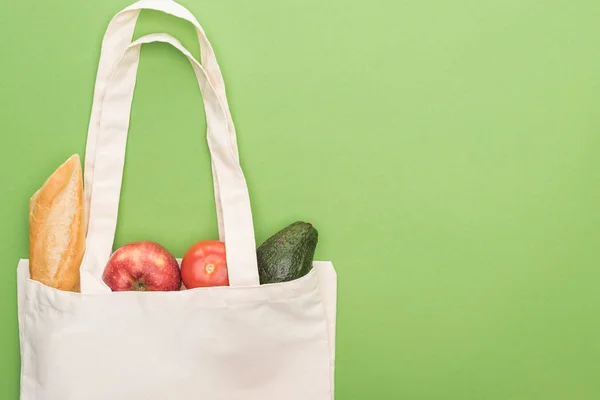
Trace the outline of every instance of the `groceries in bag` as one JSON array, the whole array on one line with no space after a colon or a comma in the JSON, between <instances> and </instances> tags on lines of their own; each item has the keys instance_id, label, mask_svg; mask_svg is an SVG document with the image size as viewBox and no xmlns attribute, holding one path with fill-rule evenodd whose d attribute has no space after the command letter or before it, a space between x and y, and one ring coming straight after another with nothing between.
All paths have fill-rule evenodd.
<instances>
[{"instance_id":1,"label":"groceries in bag","mask_svg":"<svg viewBox=\"0 0 600 400\"><path fill-rule=\"evenodd\" d=\"M182 280L185 287L189 289L199 287L222 286L229 286L229 282L226 258L225 242L215 240L201 240L188 249L182 260L181 267Z\"/></svg>"},{"instance_id":2,"label":"groceries in bag","mask_svg":"<svg viewBox=\"0 0 600 400\"><path fill-rule=\"evenodd\" d=\"M124 245L117 249L111 256L105 268L102 279L113 291L176 291L181 289L181 274L176 258L160 244L150 241L141 241Z\"/></svg>"},{"instance_id":3,"label":"groceries in bag","mask_svg":"<svg viewBox=\"0 0 600 400\"><path fill-rule=\"evenodd\" d=\"M284 282L294 280L306 275L312 269L313 259L318 241L318 232L311 223L298 221L286 227L265 241L257 250L257 257L260 281L261 284Z\"/></svg>"},{"instance_id":4,"label":"groceries in bag","mask_svg":"<svg viewBox=\"0 0 600 400\"><path fill-rule=\"evenodd\" d=\"M200 240L187 250L182 260L180 271L174 256L156 242L134 242L121 247L115 251L109 260L103 276L105 283L114 291L130 290L137 291L169 291L180 290L182 281L184 290L202 287L229 286L226 257L225 243L217 240ZM261 284L277 283L290 281L303 277L311 270L318 239L318 232L311 223L297 221L284 228L266 240L257 250L258 267Z\"/></svg>"},{"instance_id":5,"label":"groceries in bag","mask_svg":"<svg viewBox=\"0 0 600 400\"><path fill-rule=\"evenodd\" d=\"M56 169L31 198L29 204L29 270L31 278L53 288L67 291L80 292L80 266L85 248L85 233L82 172L79 155L75 154Z\"/></svg>"},{"instance_id":6,"label":"groceries in bag","mask_svg":"<svg viewBox=\"0 0 600 400\"><path fill-rule=\"evenodd\" d=\"M32 279L58 289L78 292L80 287L80 268L85 246L85 234L82 173L79 155L75 154L56 170L30 199L30 273ZM217 286L229 286L225 244L217 240L200 240L188 248L179 267L176 257L160 244L152 241L136 241L120 247L111 255L101 278L112 291L177 291L183 289ZM266 240L256 251L261 285L295 280L305 275L311 270L318 239L318 232L311 223L297 221L287 226Z\"/></svg>"}]
</instances>

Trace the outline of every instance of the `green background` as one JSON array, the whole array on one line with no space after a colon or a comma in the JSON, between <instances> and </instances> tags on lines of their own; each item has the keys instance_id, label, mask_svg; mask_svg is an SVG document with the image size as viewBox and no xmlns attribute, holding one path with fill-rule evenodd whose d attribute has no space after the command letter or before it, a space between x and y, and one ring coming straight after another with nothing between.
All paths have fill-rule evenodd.
<instances>
[{"instance_id":1,"label":"green background","mask_svg":"<svg viewBox=\"0 0 600 400\"><path fill-rule=\"evenodd\" d=\"M591 400L600 398L600 111L600 2L593 0L556 1L504 0L500 1L182 0L204 25L221 64L238 133L242 164L248 179L259 243L296 218L313 222L321 234L316 259L333 261L339 276L336 399ZM18 398L19 366L15 269L19 258L27 257L27 200L55 168L74 152L83 155L101 38L110 18L130 2L121 0L85 1L65 0L57 2L0 2L0 338L0 399ZM160 241L179 257L193 241L217 235L203 107L188 61L164 44L144 46L135 96L116 245L144 238ZM198 54L191 26L153 13L144 13L137 34L167 30Z\"/></svg>"}]
</instances>

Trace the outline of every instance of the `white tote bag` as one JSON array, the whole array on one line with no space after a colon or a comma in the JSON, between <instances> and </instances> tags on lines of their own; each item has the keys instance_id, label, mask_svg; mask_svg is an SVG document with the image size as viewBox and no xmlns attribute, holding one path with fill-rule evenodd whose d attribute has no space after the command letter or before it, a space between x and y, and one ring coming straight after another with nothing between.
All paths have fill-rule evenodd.
<instances>
[{"instance_id":1,"label":"white tote bag","mask_svg":"<svg viewBox=\"0 0 600 400\"><path fill-rule=\"evenodd\" d=\"M215 400L333 400L337 275L331 262L315 262L311 273L292 282L259 285L253 224L247 187L238 159L235 131L227 103L222 76L210 45L201 27L188 10L171 0L142 0L118 13L110 23L103 41L87 143L85 162L85 193L88 227L85 255L81 267L81 293L61 291L29 279L28 260L20 260L18 267L18 297L21 358L21 399L26 400L168 400L198 399ZM122 179L129 120L141 45L152 42L168 43L183 53L190 61L201 89L207 120L207 139L212 159L220 238L226 242L230 286L192 289L174 292L111 292L100 277L112 251ZM189 21L196 26L201 47L201 64L172 37L163 33L149 35L132 42L133 32L141 9L158 10Z\"/></svg>"}]
</instances>

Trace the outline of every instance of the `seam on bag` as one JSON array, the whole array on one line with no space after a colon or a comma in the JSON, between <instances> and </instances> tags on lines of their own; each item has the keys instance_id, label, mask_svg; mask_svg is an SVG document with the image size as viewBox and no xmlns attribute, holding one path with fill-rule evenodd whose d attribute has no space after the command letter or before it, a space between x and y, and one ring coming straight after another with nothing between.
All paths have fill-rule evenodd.
<instances>
[{"instance_id":1,"label":"seam on bag","mask_svg":"<svg viewBox=\"0 0 600 400\"><path fill-rule=\"evenodd\" d=\"M316 268L313 267L309 273L299 278L289 281L263 284L239 287L210 287L209 290L242 290L246 291L253 290L270 290L269 287L277 287L281 288L287 286L300 285L300 282L310 279L313 275L317 275ZM30 277L26 277L26 285L32 284L41 286L46 290L51 291L60 295L66 295L76 297L86 297L105 296L113 294L119 295L115 292L95 293L89 293L73 292L57 289L32 279ZM194 288L181 291L174 291L177 292L181 292L207 289L205 288ZM173 292L159 292L161 293L171 293ZM318 262L329 262L327 261L315 261ZM314 278L318 281L318 277ZM158 292L151 292L154 293L160 293Z\"/></svg>"},{"instance_id":2,"label":"seam on bag","mask_svg":"<svg viewBox=\"0 0 600 400\"><path fill-rule=\"evenodd\" d=\"M238 305L277 304L300 298L300 297L312 295L320 289L319 281L316 269L312 269L310 273L296 280L263 285L235 288L236 287L210 288L210 290L225 291L231 290L238 291L242 293L248 291L254 292L256 289L271 290L265 287L269 285L282 288L282 292L276 293L271 299L268 294L264 299L253 301L246 301L235 299L235 295L230 302L222 304L204 306L201 308L223 308ZM112 296L115 298L121 294L127 295L132 292L82 293L64 291L47 286L40 282L27 278L26 284L26 292L25 301L39 306L43 306L51 309L58 313L63 313L68 312L68 308L58 307L54 304L58 301L53 300L53 296L49 296L47 292L61 296L69 297L68 301L82 301L86 298L101 298L104 296ZM310 279L316 279L316 284L309 290L299 290L296 294L282 296L284 286L293 286L297 285L301 286L304 281L308 281ZM194 296L191 294L182 294L190 290L204 290L201 288L196 289L188 289L184 291L164 292L151 292L139 294L142 296L153 293L158 295L175 296L179 293L183 296ZM30 293L33 289L36 295L34 300Z\"/></svg>"},{"instance_id":3,"label":"seam on bag","mask_svg":"<svg viewBox=\"0 0 600 400\"><path fill-rule=\"evenodd\" d=\"M246 301L237 299L233 299L226 303L210 305L204 305L200 302L197 303L199 307L190 307L190 309L209 308L215 309L220 308L225 308L235 306L250 306L264 304L278 304L283 303L303 297L311 297L321 290L317 280L317 284L310 290L300 292L293 296L289 296L282 298L269 299L269 298L253 301ZM25 298L25 302L31 304L35 307L49 309L61 315L68 314L71 307L57 307L54 302L47 296L39 292L39 288L34 288L37 292L38 295L33 298L29 294ZM75 297L78 302L83 301L89 295L80 295ZM106 296L112 294L110 293L97 295L95 294L91 295L96 298L102 298L99 296ZM32 280L27 284L40 284L37 282ZM321 299L320 301L322 307L323 307Z\"/></svg>"},{"instance_id":4,"label":"seam on bag","mask_svg":"<svg viewBox=\"0 0 600 400\"><path fill-rule=\"evenodd\" d=\"M26 282L23 281L21 272L18 265L17 270L17 311L19 330L20 361L19 388L20 397L22 394L25 368L24 368L26 357L25 358L26 340L25 336L27 315L26 310L27 303L26 300L27 296L26 287Z\"/></svg>"},{"instance_id":5,"label":"seam on bag","mask_svg":"<svg viewBox=\"0 0 600 400\"><path fill-rule=\"evenodd\" d=\"M330 344L330 331L329 320L327 316L327 312L325 308L325 304L322 298L321 285L321 281L319 280L316 288L319 292L320 302L319 300L320 307L322 314L322 318L325 324L325 331L326 339L325 339L327 354L328 366L328 370L329 374L335 371L334 366L335 358L332 359L329 348ZM329 391L329 396L331 400L335 399L334 398L334 388L333 383L330 378L330 376L328 376L327 379Z\"/></svg>"},{"instance_id":6,"label":"seam on bag","mask_svg":"<svg viewBox=\"0 0 600 400\"><path fill-rule=\"evenodd\" d=\"M24 311L25 316L23 322L24 340L22 344L23 345L21 357L20 385L19 392L21 397L24 393L28 393L30 385L26 382L27 380L26 372L29 372L28 367L29 365L27 361L28 359L29 351L31 348L32 344L28 337L24 333L28 331L27 327L29 326L27 315L28 312ZM28 308L25 306L25 310Z\"/></svg>"},{"instance_id":7,"label":"seam on bag","mask_svg":"<svg viewBox=\"0 0 600 400\"><path fill-rule=\"evenodd\" d=\"M26 350L28 347L25 342L26 341L25 337L21 342L21 347L20 378L19 382L20 386L19 388L20 398L23 394L24 390L24 382L26 367L25 369L26 363L26 356L27 352ZM26 329L26 325L27 327L26 320L27 318L24 317L23 326L23 336Z\"/></svg>"},{"instance_id":8,"label":"seam on bag","mask_svg":"<svg viewBox=\"0 0 600 400\"><path fill-rule=\"evenodd\" d=\"M257 301L234 301L227 304L205 305L198 303L198 307L189 307L190 310L203 309L211 309L228 308L234 306L252 306L264 304L276 304L287 303L288 301L297 299L301 297L313 297L317 291L318 292L318 288L302 293L298 296L280 299L268 299ZM31 299L25 299L39 308L50 309L61 315L70 314L65 307L65 309L59 308L52 304L48 301L42 300L35 301ZM318 301L320 302L322 308L322 301Z\"/></svg>"}]
</instances>

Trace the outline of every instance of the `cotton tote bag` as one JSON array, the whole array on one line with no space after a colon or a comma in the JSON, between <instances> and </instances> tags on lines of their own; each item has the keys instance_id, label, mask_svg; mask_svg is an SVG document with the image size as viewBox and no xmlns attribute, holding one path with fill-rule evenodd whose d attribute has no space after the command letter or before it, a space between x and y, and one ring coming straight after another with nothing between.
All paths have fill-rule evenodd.
<instances>
[{"instance_id":1,"label":"cotton tote bag","mask_svg":"<svg viewBox=\"0 0 600 400\"><path fill-rule=\"evenodd\" d=\"M87 142L84 175L87 227L86 250L81 267L81 293L61 291L29 279L28 260L20 260L18 267L18 301L21 356L21 400L205 399L210 400L333 400L336 306L336 274L331 262L316 262L308 275L290 282L263 285L259 284L252 216L246 182L239 163L235 132L225 93L225 86L213 51L202 29L192 14L178 3L168 0L142 0L119 12L110 22L103 40ZM192 289L175 292L111 292L100 277L112 251L122 179L129 120L141 45L154 42L166 43L180 51L191 63L202 94L207 122L207 139L212 160L220 238L226 242L230 286ZM141 9L153 9L187 20L196 27L201 47L201 64L177 40L165 33L150 34L132 42L135 25Z\"/></svg>"}]
</instances>

